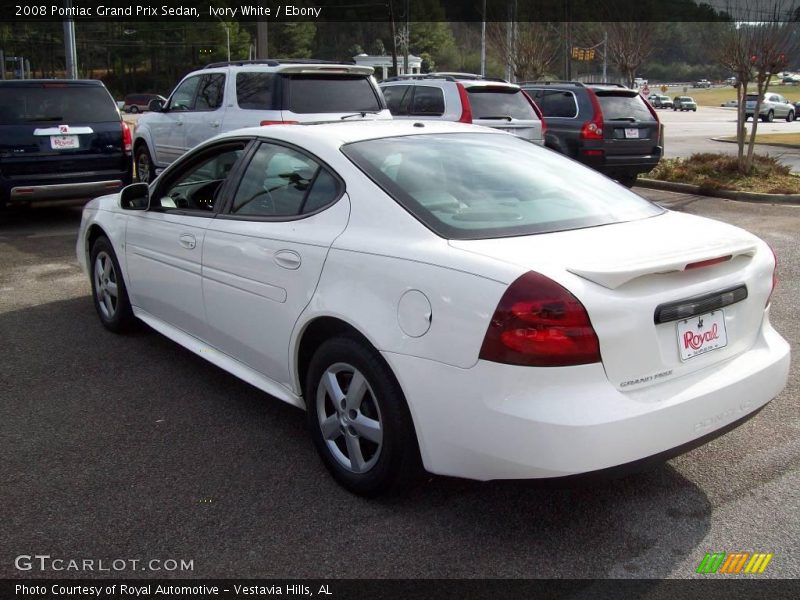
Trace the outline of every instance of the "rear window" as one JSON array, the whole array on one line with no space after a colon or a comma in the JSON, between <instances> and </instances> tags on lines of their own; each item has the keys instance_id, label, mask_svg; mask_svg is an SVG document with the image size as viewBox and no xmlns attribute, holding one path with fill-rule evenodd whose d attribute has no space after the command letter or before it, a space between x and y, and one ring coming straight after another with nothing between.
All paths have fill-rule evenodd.
<instances>
[{"instance_id":1,"label":"rear window","mask_svg":"<svg viewBox=\"0 0 800 600\"><path fill-rule=\"evenodd\" d=\"M268 73L253 73L241 72L236 75L236 87L237 103L239 107L243 109L260 110L274 110L273 94L275 75Z\"/></svg>"},{"instance_id":2,"label":"rear window","mask_svg":"<svg viewBox=\"0 0 800 600\"><path fill-rule=\"evenodd\" d=\"M752 101L754 102L758 100L758 95L756 94L747 94L746 97L746 101Z\"/></svg>"},{"instance_id":3,"label":"rear window","mask_svg":"<svg viewBox=\"0 0 800 600\"><path fill-rule=\"evenodd\" d=\"M468 93L473 117L475 119L498 118L509 117L522 120L539 120L531 105L524 96L521 90L510 88L496 88L479 86L465 88Z\"/></svg>"},{"instance_id":4,"label":"rear window","mask_svg":"<svg viewBox=\"0 0 800 600\"><path fill-rule=\"evenodd\" d=\"M289 88L287 110L297 113L342 113L364 111L374 112L382 110L376 91L367 77L362 76L302 75L287 76Z\"/></svg>"},{"instance_id":5,"label":"rear window","mask_svg":"<svg viewBox=\"0 0 800 600\"><path fill-rule=\"evenodd\" d=\"M634 96L598 91L596 94L605 120L621 120L634 119L640 121L654 121L655 119L641 96L637 94Z\"/></svg>"},{"instance_id":6,"label":"rear window","mask_svg":"<svg viewBox=\"0 0 800 600\"><path fill-rule=\"evenodd\" d=\"M361 141L345 145L341 151L378 185L414 216L438 235L447 239L483 239L567 230L639 219L661 214L663 210L587 167L569 161L562 156L515 137L497 134L456 133L417 135Z\"/></svg>"},{"instance_id":7,"label":"rear window","mask_svg":"<svg viewBox=\"0 0 800 600\"><path fill-rule=\"evenodd\" d=\"M97 86L60 86L56 84L51 87L26 86L0 87L0 125L13 125L29 123L49 122L65 124L120 121L120 116L115 103L105 88Z\"/></svg>"}]
</instances>

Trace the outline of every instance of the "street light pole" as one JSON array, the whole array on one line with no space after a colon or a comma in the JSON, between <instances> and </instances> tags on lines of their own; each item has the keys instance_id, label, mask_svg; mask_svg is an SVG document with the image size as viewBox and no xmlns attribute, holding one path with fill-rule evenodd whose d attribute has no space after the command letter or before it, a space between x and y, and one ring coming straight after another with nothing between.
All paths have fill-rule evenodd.
<instances>
[{"instance_id":1,"label":"street light pole","mask_svg":"<svg viewBox=\"0 0 800 600\"><path fill-rule=\"evenodd\" d=\"M76 50L74 20L71 15L72 9L72 4L71 0L64 0L67 15L64 20L63 25L65 50L66 74L66 79L77 79L77 65Z\"/></svg>"}]
</instances>

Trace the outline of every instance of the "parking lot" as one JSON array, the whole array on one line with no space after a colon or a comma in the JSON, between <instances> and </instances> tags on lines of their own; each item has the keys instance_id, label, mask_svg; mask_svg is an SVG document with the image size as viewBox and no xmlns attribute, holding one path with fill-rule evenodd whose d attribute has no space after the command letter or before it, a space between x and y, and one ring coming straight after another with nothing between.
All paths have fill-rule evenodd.
<instances>
[{"instance_id":1,"label":"parking lot","mask_svg":"<svg viewBox=\"0 0 800 600\"><path fill-rule=\"evenodd\" d=\"M158 572L159 576L208 577L534 577L691 577L706 552L771 552L775 555L763 577L800 577L798 514L800 507L800 384L795 360L788 387L754 419L725 436L649 472L598 483L556 486L524 481L483 483L432 477L404 497L368 501L345 492L326 473L307 437L303 413L262 393L143 326L131 335L116 336L101 328L73 251L81 212L76 208L50 208L9 213L0 223L0 441L5 475L0 497L7 518L0 523L1 577L31 576L14 568L14 556L41 553L63 558L192 560L192 572ZM756 205L638 190L677 209L726 221L750 230L771 244L779 257L778 288L773 298L772 321L796 351L800 335L797 305L800 294L800 207ZM667 125L718 113L664 115ZM122 571L119 576L149 576L146 572ZM686 134L706 126L701 119Z\"/></svg>"}]
</instances>

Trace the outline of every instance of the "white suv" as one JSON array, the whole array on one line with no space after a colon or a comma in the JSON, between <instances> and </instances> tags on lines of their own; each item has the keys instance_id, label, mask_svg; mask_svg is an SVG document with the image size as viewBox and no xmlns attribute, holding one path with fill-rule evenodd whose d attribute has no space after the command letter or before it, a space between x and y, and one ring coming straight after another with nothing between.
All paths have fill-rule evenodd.
<instances>
[{"instance_id":1,"label":"white suv","mask_svg":"<svg viewBox=\"0 0 800 600\"><path fill-rule=\"evenodd\" d=\"M774 93L768 93L764 95L759 111L759 116L763 122L771 122L776 118L783 118L787 121L793 121L795 116L795 109L794 104L785 99L782 95ZM758 94L746 94L745 119L753 117L755 110Z\"/></svg>"},{"instance_id":2,"label":"white suv","mask_svg":"<svg viewBox=\"0 0 800 600\"><path fill-rule=\"evenodd\" d=\"M156 174L192 147L220 133L249 126L334 121L345 119L392 119L373 77L374 68L312 60L289 59L214 63L189 74L181 80L165 103L154 101L149 104L150 112L139 119L134 136L134 155L139 181L151 182Z\"/></svg>"},{"instance_id":3,"label":"white suv","mask_svg":"<svg viewBox=\"0 0 800 600\"><path fill-rule=\"evenodd\" d=\"M476 75L460 73L431 73L424 75L400 76L384 81L380 85L392 116L397 119L426 120L430 119L470 123L496 128L513 134L539 145L544 145L544 123L540 110L530 97L517 85L500 80L486 78Z\"/></svg>"}]
</instances>

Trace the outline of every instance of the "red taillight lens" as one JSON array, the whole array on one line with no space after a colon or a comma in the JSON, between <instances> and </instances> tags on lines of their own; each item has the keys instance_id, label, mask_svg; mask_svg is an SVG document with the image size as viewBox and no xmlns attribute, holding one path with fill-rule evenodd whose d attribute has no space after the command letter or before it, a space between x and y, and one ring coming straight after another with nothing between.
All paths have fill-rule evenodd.
<instances>
[{"instance_id":1,"label":"red taillight lens","mask_svg":"<svg viewBox=\"0 0 800 600\"><path fill-rule=\"evenodd\" d=\"M601 360L598 340L586 310L579 300L560 284L538 273L528 272L512 283L501 299L488 327L480 353L481 359L502 363L529 366L555 367L595 363Z\"/></svg>"},{"instance_id":2,"label":"red taillight lens","mask_svg":"<svg viewBox=\"0 0 800 600\"><path fill-rule=\"evenodd\" d=\"M772 287L765 306L769 306L771 299L772 294L773 294L778 282L777 278L777 274L778 262L777 256L773 248L769 246L773 256L774 262L772 278Z\"/></svg>"},{"instance_id":3,"label":"red taillight lens","mask_svg":"<svg viewBox=\"0 0 800 600\"><path fill-rule=\"evenodd\" d=\"M729 255L720 257L701 261L690 263L686 265L684 270L688 270L706 267L710 266L731 260L732 255Z\"/></svg>"},{"instance_id":4,"label":"red taillight lens","mask_svg":"<svg viewBox=\"0 0 800 600\"><path fill-rule=\"evenodd\" d=\"M544 137L547 127L543 114L539 107L526 91L522 90L522 93L529 103L539 119L541 123L541 129L542 137Z\"/></svg>"},{"instance_id":5,"label":"red taillight lens","mask_svg":"<svg viewBox=\"0 0 800 600\"><path fill-rule=\"evenodd\" d=\"M121 121L122 134L123 140L123 145L124 153L129 154L132 152L132 135L131 130L129 126L125 121Z\"/></svg>"},{"instance_id":6,"label":"red taillight lens","mask_svg":"<svg viewBox=\"0 0 800 600\"><path fill-rule=\"evenodd\" d=\"M471 106L468 95L465 88L462 83L457 83L457 87L462 107L462 112L458 122L465 123L472 123L472 117Z\"/></svg>"},{"instance_id":7,"label":"red taillight lens","mask_svg":"<svg viewBox=\"0 0 800 600\"><path fill-rule=\"evenodd\" d=\"M596 140L603 140L603 116L602 109L596 95L593 90L589 89L587 91L593 110L593 118L583 124L580 134L581 139Z\"/></svg>"},{"instance_id":8,"label":"red taillight lens","mask_svg":"<svg viewBox=\"0 0 800 600\"><path fill-rule=\"evenodd\" d=\"M262 120L260 123L261 126L278 125L298 124L300 122L294 121L271 120Z\"/></svg>"}]
</instances>

